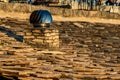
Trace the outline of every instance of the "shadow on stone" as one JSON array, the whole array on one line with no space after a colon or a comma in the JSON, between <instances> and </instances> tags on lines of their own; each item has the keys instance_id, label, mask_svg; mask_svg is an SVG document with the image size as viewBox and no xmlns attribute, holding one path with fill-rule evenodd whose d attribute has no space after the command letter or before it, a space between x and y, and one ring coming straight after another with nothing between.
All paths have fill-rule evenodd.
<instances>
[{"instance_id":1,"label":"shadow on stone","mask_svg":"<svg viewBox=\"0 0 120 80\"><path fill-rule=\"evenodd\" d=\"M16 76L12 76L8 77L9 76L3 76L0 72L0 80L19 80Z\"/></svg>"},{"instance_id":2,"label":"shadow on stone","mask_svg":"<svg viewBox=\"0 0 120 80\"><path fill-rule=\"evenodd\" d=\"M23 42L23 36L18 35L14 34L11 30L2 26L0 26L0 31L5 33L10 37L12 37L16 39L16 41Z\"/></svg>"}]
</instances>

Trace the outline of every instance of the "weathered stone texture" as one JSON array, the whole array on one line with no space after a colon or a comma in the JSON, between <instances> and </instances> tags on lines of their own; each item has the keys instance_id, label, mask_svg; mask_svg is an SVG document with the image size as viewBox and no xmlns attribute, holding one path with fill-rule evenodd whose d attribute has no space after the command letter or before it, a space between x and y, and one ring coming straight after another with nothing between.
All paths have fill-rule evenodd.
<instances>
[{"instance_id":1,"label":"weathered stone texture","mask_svg":"<svg viewBox=\"0 0 120 80\"><path fill-rule=\"evenodd\" d=\"M84 7L85 8L81 8L83 7L77 5L79 3L75 3L75 5L73 5L73 7L74 9L63 8L53 7L41 6L43 5L36 6L32 5L32 6L28 4L12 3L4 3L0 2L0 10L8 12L22 12L27 14L30 15L29 13L30 13L35 10L42 10L40 9L49 10L47 11L51 12L52 15L58 15L68 17L88 17L92 18L90 17L94 18L92 17L99 18L116 19L120 19L120 7L118 6L113 6L115 7L111 6L108 6L104 5L106 6L101 6L100 9L102 11L99 11L99 9L96 11L91 11L91 10L89 11L89 8L91 8L87 5L86 4L87 3L82 3L84 4L87 6L85 6ZM97 5L96 9L94 9L94 7L93 6L93 10L95 10L98 8L100 7L98 6ZM87 7L88 11L85 10L86 9ZM25 26L24 24L20 26ZM80 9L84 9L84 10L79 10ZM80 7L79 9L77 8Z\"/></svg>"},{"instance_id":2,"label":"weathered stone texture","mask_svg":"<svg viewBox=\"0 0 120 80\"><path fill-rule=\"evenodd\" d=\"M4 26L5 30L1 27L0 28L0 75L5 76L17 76L18 79L25 80L98 80L120 80L120 76L119 78L120 72L120 49L119 51L120 45L120 25L97 23L80 22L76 21L78 22L54 22L53 24L58 26L55 26L56 30L55 29L48 29L44 31L45 33L43 34L35 35L34 36L32 31L34 30L34 34L36 34L40 33L38 29L37 30L29 28L30 29L26 28L28 29L23 28L23 33L27 36L33 36L36 38L25 38L29 40L27 41L33 41L29 44L26 42L21 42L16 40L14 36L9 36L7 31L6 30L10 31L10 30L14 32L13 27L6 28L6 26ZM47 41L51 43L53 39L57 39L59 38L60 42L59 51L49 51L46 47L40 48L38 48L36 44L35 44L34 48L31 44L33 44L35 40L36 43ZM27 31L28 32L32 35L26 35ZM59 37L58 36L58 32L57 30L59 30ZM15 28L15 32L17 31Z\"/></svg>"},{"instance_id":3,"label":"weathered stone texture","mask_svg":"<svg viewBox=\"0 0 120 80\"><path fill-rule=\"evenodd\" d=\"M39 47L40 44L42 46L43 45L49 48L49 47L58 48L59 48L59 31L55 29L46 29L48 28L44 29L37 28L33 28L23 31L25 33L24 38L24 42L30 44L32 44L33 43L35 47L36 43Z\"/></svg>"}]
</instances>

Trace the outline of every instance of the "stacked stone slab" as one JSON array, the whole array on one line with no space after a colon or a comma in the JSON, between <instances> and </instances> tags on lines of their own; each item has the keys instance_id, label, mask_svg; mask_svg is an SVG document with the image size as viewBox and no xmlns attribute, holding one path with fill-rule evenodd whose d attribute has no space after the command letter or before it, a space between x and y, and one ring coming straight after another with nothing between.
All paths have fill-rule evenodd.
<instances>
[{"instance_id":1,"label":"stacked stone slab","mask_svg":"<svg viewBox=\"0 0 120 80\"><path fill-rule=\"evenodd\" d=\"M56 29L51 29L53 28L45 29L35 28L32 28L24 30L24 35L25 33L24 38L24 42L34 45L39 46L37 47L42 47L43 46L49 48L59 48L59 31Z\"/></svg>"},{"instance_id":2,"label":"stacked stone slab","mask_svg":"<svg viewBox=\"0 0 120 80\"><path fill-rule=\"evenodd\" d=\"M16 41L13 37L8 37L8 33L7 35L6 32L1 32L2 30L0 32L0 73L4 76L16 76L21 80L120 80L120 53L120 25L107 24L97 23L80 22L76 21L77 22L56 22L54 23L58 30L60 30L60 50L62 51L50 51L42 49L41 50L37 50L29 45L25 43ZM31 31L36 30L40 31L37 29L32 29L34 30L28 29L23 29L24 31L32 33L29 37L33 34ZM44 32L49 33L43 35L49 37L46 35L48 35L54 31L49 32L49 29L40 32ZM17 35L20 32L16 29ZM11 26L9 29L11 30ZM4 80L6 79L1 79Z\"/></svg>"}]
</instances>

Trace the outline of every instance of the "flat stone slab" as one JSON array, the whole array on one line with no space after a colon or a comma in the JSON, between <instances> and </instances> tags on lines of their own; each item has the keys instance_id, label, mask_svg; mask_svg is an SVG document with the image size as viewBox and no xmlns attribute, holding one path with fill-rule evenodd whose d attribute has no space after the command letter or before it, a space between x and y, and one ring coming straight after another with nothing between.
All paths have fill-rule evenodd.
<instances>
[{"instance_id":1,"label":"flat stone slab","mask_svg":"<svg viewBox=\"0 0 120 80\"><path fill-rule=\"evenodd\" d=\"M42 54L40 53L47 54L67 54L65 52L55 51L37 51L36 54Z\"/></svg>"}]
</instances>

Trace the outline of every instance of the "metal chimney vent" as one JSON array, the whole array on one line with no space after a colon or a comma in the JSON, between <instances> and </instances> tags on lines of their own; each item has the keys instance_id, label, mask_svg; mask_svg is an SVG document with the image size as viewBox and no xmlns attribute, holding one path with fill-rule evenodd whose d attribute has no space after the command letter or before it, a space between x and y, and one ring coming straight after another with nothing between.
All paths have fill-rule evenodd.
<instances>
[{"instance_id":1,"label":"metal chimney vent","mask_svg":"<svg viewBox=\"0 0 120 80\"><path fill-rule=\"evenodd\" d=\"M30 16L30 23L33 24L34 27L42 27L43 28L50 27L51 23L52 25L53 20L51 15L49 11L45 10L36 10L32 12Z\"/></svg>"}]
</instances>

